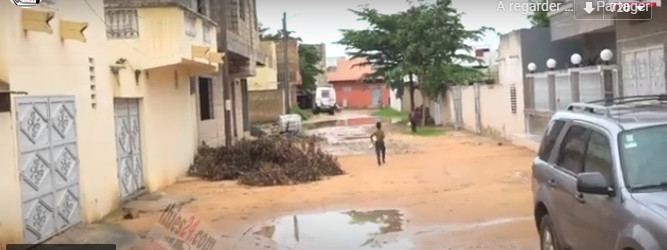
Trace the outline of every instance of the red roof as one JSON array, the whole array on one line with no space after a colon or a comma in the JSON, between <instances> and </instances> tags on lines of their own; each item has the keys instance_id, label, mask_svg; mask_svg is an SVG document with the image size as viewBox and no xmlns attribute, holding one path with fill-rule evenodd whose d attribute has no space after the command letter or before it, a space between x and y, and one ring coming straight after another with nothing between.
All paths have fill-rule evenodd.
<instances>
[{"instance_id":1,"label":"red roof","mask_svg":"<svg viewBox=\"0 0 667 250\"><path fill-rule=\"evenodd\" d=\"M336 65L335 71L327 72L327 78L329 82L354 81L358 80L362 78L366 75L372 73L373 71L370 65L362 66L354 66L357 64L365 62L365 59L338 59Z\"/></svg>"}]
</instances>

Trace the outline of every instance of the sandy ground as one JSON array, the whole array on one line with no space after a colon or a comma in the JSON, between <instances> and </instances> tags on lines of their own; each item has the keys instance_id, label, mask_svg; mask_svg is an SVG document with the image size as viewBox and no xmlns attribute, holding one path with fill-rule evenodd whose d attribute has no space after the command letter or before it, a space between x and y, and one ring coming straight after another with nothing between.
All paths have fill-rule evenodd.
<instances>
[{"instance_id":1,"label":"sandy ground","mask_svg":"<svg viewBox=\"0 0 667 250\"><path fill-rule=\"evenodd\" d=\"M278 218L297 214L352 210L397 209L406 215L406 219L399 236L409 238L415 245L414 249L537 249L537 234L532 220L529 168L533 153L525 149L500 144L495 141L458 132L449 132L441 137L416 137L394 133L387 137L417 146L419 152L388 156L386 166L376 167L373 155L339 156L340 164L348 174L315 183L292 186L257 188L239 186L233 182L206 182L197 180L178 183L166 189L166 193L177 195L191 195L197 199L184 208L205 220L209 227L232 239L240 238L254 226ZM155 221L156 215L143 214L140 218L122 221L121 226L139 233L148 231ZM267 249L257 244L256 249Z\"/></svg>"}]
</instances>

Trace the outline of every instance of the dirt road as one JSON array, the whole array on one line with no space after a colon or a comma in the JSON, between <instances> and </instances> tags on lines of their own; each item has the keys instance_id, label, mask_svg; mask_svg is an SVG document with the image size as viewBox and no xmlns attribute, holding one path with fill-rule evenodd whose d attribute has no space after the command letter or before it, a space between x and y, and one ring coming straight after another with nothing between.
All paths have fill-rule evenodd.
<instances>
[{"instance_id":1,"label":"dirt road","mask_svg":"<svg viewBox=\"0 0 667 250\"><path fill-rule=\"evenodd\" d=\"M230 239L240 239L250 243L241 249L270 249L259 239L270 237L282 245L282 249L354 249L366 240L364 247L382 246L386 249L537 249L537 235L532 221L529 168L533 153L524 149L499 144L498 142L457 132L449 132L441 137L415 137L398 133L389 134L390 138L413 145L420 152L388 156L387 165L380 167L375 165L373 155L339 156L340 163L348 174L319 182L305 185L259 188L241 187L232 182L215 182L192 181L177 183L164 191L171 194L192 196L197 199L184 208L206 220L209 226ZM144 214L137 219L121 221L121 225L137 232L146 232L155 221L156 215Z\"/></svg>"}]
</instances>

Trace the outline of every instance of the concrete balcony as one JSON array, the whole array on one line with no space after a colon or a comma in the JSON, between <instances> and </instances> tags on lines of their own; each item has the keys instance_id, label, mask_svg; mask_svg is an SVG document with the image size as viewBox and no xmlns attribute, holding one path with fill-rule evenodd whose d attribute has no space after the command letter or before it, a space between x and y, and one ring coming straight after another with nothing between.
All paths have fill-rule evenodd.
<instances>
[{"instance_id":1,"label":"concrete balcony","mask_svg":"<svg viewBox=\"0 0 667 250\"><path fill-rule=\"evenodd\" d=\"M269 59L268 55L267 55L262 51L257 51L256 54L256 60L258 65L263 66L267 66L269 63Z\"/></svg>"},{"instance_id":2,"label":"concrete balcony","mask_svg":"<svg viewBox=\"0 0 667 250\"><path fill-rule=\"evenodd\" d=\"M126 60L136 69L147 70L172 66L180 66L187 67L192 74L206 74L216 72L222 60L223 55L218 52L216 33L217 24L205 16L195 12L178 2L165 2L134 6L122 5L108 5L105 9L105 17L107 24L107 36L113 55Z\"/></svg>"},{"instance_id":3,"label":"concrete balcony","mask_svg":"<svg viewBox=\"0 0 667 250\"><path fill-rule=\"evenodd\" d=\"M551 30L551 35L552 41L567 39L581 36L588 33L597 33L614 31L614 22L613 18L603 19L603 13L595 11L585 17L588 19L598 19L596 20L575 20L575 11L567 11L565 10L574 8L580 10L584 8L585 1L575 1L577 2L568 1L562 5L559 12L550 12L549 15Z\"/></svg>"}]
</instances>

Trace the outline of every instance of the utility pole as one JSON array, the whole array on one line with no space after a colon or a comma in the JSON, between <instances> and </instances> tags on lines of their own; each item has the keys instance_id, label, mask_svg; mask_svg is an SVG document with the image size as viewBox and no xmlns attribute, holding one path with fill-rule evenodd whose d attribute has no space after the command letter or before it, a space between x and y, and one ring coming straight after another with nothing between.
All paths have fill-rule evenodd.
<instances>
[{"instance_id":1,"label":"utility pole","mask_svg":"<svg viewBox=\"0 0 667 250\"><path fill-rule=\"evenodd\" d=\"M287 29L287 19L286 12L284 12L282 22L283 28L282 26L283 36L283 55L284 73L283 88L285 100L285 114L289 113L290 109L291 93L289 65L288 49L289 35Z\"/></svg>"}]
</instances>

